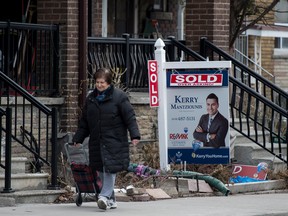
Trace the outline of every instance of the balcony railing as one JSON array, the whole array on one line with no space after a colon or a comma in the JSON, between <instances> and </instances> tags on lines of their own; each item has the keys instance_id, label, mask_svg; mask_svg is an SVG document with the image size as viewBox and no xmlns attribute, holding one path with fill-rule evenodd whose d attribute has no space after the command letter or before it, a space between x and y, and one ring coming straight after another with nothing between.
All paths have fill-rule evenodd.
<instances>
[{"instance_id":1,"label":"balcony railing","mask_svg":"<svg viewBox=\"0 0 288 216\"><path fill-rule=\"evenodd\" d=\"M112 38L90 37L88 39L88 90L93 89L93 73L98 69L102 67L109 67L117 73L124 73L120 80L123 85L123 88L127 88L134 91L148 91L148 73L147 64L148 60L154 59L154 46L157 39L130 38L128 34L124 34L122 38ZM164 40L167 55L166 57L168 61L178 61L183 58L182 53L183 48L185 48L185 41L176 41L171 37ZM190 56L188 57L192 60L199 60L202 58L195 52L196 59Z\"/></svg>"},{"instance_id":2,"label":"balcony railing","mask_svg":"<svg viewBox=\"0 0 288 216\"><path fill-rule=\"evenodd\" d=\"M57 25L44 25L23 23L7 22L0 22L0 70L4 72L9 77L32 94L42 96L52 96L58 93L58 80L59 82L58 74L59 68L58 57L59 43L58 45L59 37L59 30ZM3 86L1 86L1 95L6 94L11 94L8 92L3 92Z\"/></svg>"}]
</instances>

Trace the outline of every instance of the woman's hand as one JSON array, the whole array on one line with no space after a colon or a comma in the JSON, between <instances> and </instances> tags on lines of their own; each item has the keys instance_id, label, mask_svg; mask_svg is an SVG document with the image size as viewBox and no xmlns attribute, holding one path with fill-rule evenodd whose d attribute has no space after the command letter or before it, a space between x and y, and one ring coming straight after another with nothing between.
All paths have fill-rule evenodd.
<instances>
[{"instance_id":1,"label":"woman's hand","mask_svg":"<svg viewBox=\"0 0 288 216\"><path fill-rule=\"evenodd\" d=\"M139 140L137 139L133 139L131 142L134 146L138 144L139 142Z\"/></svg>"}]
</instances>

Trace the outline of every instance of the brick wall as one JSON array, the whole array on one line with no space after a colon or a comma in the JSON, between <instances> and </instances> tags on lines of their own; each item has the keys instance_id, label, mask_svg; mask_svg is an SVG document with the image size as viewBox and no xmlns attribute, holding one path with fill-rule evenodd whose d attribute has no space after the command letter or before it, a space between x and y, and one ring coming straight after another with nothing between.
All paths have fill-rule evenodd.
<instances>
[{"instance_id":1,"label":"brick wall","mask_svg":"<svg viewBox=\"0 0 288 216\"><path fill-rule=\"evenodd\" d=\"M270 73L274 75L274 67L273 65L274 63L272 58L274 50L274 37L260 37L256 39L260 39L261 47L261 51L260 49L261 57L261 61L260 66ZM249 54L248 55L251 59L255 59L255 44L256 36L249 36L249 45L248 50ZM274 10L273 10L266 14L264 19L267 24L274 24ZM266 6L272 3L272 0L268 0L264 1L256 0L257 5L262 5L264 4ZM270 75L264 72L262 72L262 76L263 76L271 81L273 81L273 80ZM252 20L259 16L259 11L257 15L258 16L251 16ZM261 22L259 22L259 24L264 24Z\"/></svg>"},{"instance_id":2,"label":"brick wall","mask_svg":"<svg viewBox=\"0 0 288 216\"><path fill-rule=\"evenodd\" d=\"M225 50L228 50L229 42L229 32L230 0L186 0L186 17L185 21L186 29L186 39L188 47L189 47L196 51L199 51L199 42L201 37L207 37L209 41L213 42L217 46Z\"/></svg>"},{"instance_id":3,"label":"brick wall","mask_svg":"<svg viewBox=\"0 0 288 216\"><path fill-rule=\"evenodd\" d=\"M91 36L96 36L101 37L102 35L102 0L94 0L96 1L92 1L92 3L91 7L93 8L93 12L91 16L92 20L92 25Z\"/></svg>"},{"instance_id":4,"label":"brick wall","mask_svg":"<svg viewBox=\"0 0 288 216\"><path fill-rule=\"evenodd\" d=\"M230 13L230 0L215 0L214 5L214 9L213 28L213 43L220 48L224 50L229 51L228 49L229 45L229 33Z\"/></svg>"},{"instance_id":5,"label":"brick wall","mask_svg":"<svg viewBox=\"0 0 288 216\"><path fill-rule=\"evenodd\" d=\"M162 33L163 38L166 38L170 36L175 36L176 39L177 37L177 28L178 4L178 0L169 0L167 11L172 13L172 20L165 20L159 19L158 22L158 30L161 35Z\"/></svg>"},{"instance_id":6,"label":"brick wall","mask_svg":"<svg viewBox=\"0 0 288 216\"><path fill-rule=\"evenodd\" d=\"M66 103L63 107L60 114L61 115L60 128L64 131L69 131L73 130L77 124L78 100L78 72L79 68L78 47L78 37L79 39L78 30L79 27L78 22L78 0L37 0L37 23L54 24L60 24L60 71L60 89L62 96L66 98Z\"/></svg>"},{"instance_id":7,"label":"brick wall","mask_svg":"<svg viewBox=\"0 0 288 216\"><path fill-rule=\"evenodd\" d=\"M261 62L261 66L267 71L272 74L274 74L274 69L272 55L273 57L274 47L274 38L272 37L262 37L261 40L261 55L262 57ZM262 75L263 76L266 78L271 80L270 76L267 73L263 72Z\"/></svg>"},{"instance_id":8,"label":"brick wall","mask_svg":"<svg viewBox=\"0 0 288 216\"><path fill-rule=\"evenodd\" d=\"M275 56L273 60L274 60L274 67L275 83L276 85L281 87L283 90L288 91L288 84L287 86L288 80L287 72L288 64L288 56L286 55L284 56Z\"/></svg>"}]
</instances>

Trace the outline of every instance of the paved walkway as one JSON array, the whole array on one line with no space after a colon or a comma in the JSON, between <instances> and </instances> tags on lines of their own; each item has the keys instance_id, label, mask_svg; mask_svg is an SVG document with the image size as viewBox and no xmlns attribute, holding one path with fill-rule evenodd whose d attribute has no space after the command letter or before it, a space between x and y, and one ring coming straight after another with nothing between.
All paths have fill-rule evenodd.
<instances>
[{"instance_id":1,"label":"paved walkway","mask_svg":"<svg viewBox=\"0 0 288 216\"><path fill-rule=\"evenodd\" d=\"M95 202L84 202L81 207L77 207L75 203L65 204L26 204L18 205L15 207L0 207L0 214L2 216L52 216L76 216L83 215L87 216L104 215L131 216L173 216L189 216L187 215L196 216L288 216L288 207L287 203L288 199L288 193L272 193L270 194L246 195L245 194L239 195L204 197L194 197L173 199L153 201L143 202L118 202L118 208L116 209L104 211L99 209Z\"/></svg>"}]
</instances>

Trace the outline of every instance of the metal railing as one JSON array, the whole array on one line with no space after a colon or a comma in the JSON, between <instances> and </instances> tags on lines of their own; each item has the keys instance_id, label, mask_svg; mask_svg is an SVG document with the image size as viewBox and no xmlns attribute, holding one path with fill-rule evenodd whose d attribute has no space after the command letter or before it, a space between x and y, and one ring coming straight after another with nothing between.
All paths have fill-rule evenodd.
<instances>
[{"instance_id":1,"label":"metal railing","mask_svg":"<svg viewBox=\"0 0 288 216\"><path fill-rule=\"evenodd\" d=\"M89 37L88 40L88 90L93 88L93 82L92 75L97 69L105 66L111 68L116 72L125 74L121 77L121 82L124 86L122 87L135 91L148 91L148 73L147 64L148 60L154 59L154 46L157 39L148 39L130 38L128 34L124 34L122 38L107 38ZM175 46L173 38L172 37L164 40L168 61L179 61L181 58L181 49L185 46L183 41L179 42L179 45Z\"/></svg>"},{"instance_id":2,"label":"metal railing","mask_svg":"<svg viewBox=\"0 0 288 216\"><path fill-rule=\"evenodd\" d=\"M220 49L206 39L206 38L202 38L200 42L200 53L203 57L207 58L208 57L210 61L217 60L228 60L232 62L232 69L230 75L254 90L278 105L287 110L288 106L287 99L288 101L288 94L279 87L277 86L271 81L265 77L255 72L250 68L243 64L233 57L226 52Z\"/></svg>"},{"instance_id":3,"label":"metal railing","mask_svg":"<svg viewBox=\"0 0 288 216\"><path fill-rule=\"evenodd\" d=\"M59 72L59 56L59 30L58 25L44 25L24 23L8 22L0 22L0 70L4 72L9 77L32 94L42 96L53 96L58 94L59 82L58 74Z\"/></svg>"},{"instance_id":4,"label":"metal railing","mask_svg":"<svg viewBox=\"0 0 288 216\"><path fill-rule=\"evenodd\" d=\"M5 184L3 192L11 192L11 158L14 152L12 150L12 144L17 145L17 153L21 152L21 155L27 155L28 158L33 157L31 165L33 172L41 172L43 166L47 165L51 171L51 180L49 188L53 189L58 188L57 183L57 112L55 107L51 109L41 103L33 96L23 88L2 72L0 71L1 88L10 93L0 97L1 123L1 133L0 137L4 142L0 144L0 149L5 150L5 153L1 152L5 157L5 164L0 164L0 167L5 168Z\"/></svg>"},{"instance_id":5,"label":"metal railing","mask_svg":"<svg viewBox=\"0 0 288 216\"><path fill-rule=\"evenodd\" d=\"M255 69L255 71L259 71L260 72L259 74L263 76L263 74L266 75L264 74L268 75L264 77L268 77L270 81L271 80L274 84L275 82L275 76L258 64L250 58L242 53L242 52L237 49L234 49L235 53L236 56L240 56L240 60L241 59L243 60L241 61L236 57L240 62L248 66L248 68L250 64L251 65L250 67ZM247 62L247 64L244 63Z\"/></svg>"},{"instance_id":6,"label":"metal railing","mask_svg":"<svg viewBox=\"0 0 288 216\"><path fill-rule=\"evenodd\" d=\"M287 148L287 135L288 114L287 110L288 106L288 94L269 80L255 72L240 62L230 55L214 45L205 38L202 38L200 42L200 54L206 58L208 57L211 61L216 60L227 60L232 62L232 70L230 74L229 80L231 88L230 108L232 121L230 125L233 128L249 139L268 151L276 157L283 161L287 164L288 149ZM239 119L240 125L236 124L236 119ZM255 134L255 138L250 135Z\"/></svg>"},{"instance_id":7,"label":"metal railing","mask_svg":"<svg viewBox=\"0 0 288 216\"><path fill-rule=\"evenodd\" d=\"M57 25L43 25L22 23L4 22L0 22L0 91L1 137L0 150L1 156L5 157L5 163L0 162L0 168L5 169L5 184L3 192L10 192L14 190L11 187L11 158L15 154L28 158L30 163L30 172L40 172L44 169L51 172L49 189L58 189L57 174L57 112L55 107L51 109L41 103L33 96L53 96L58 94L59 82L58 72L59 62L59 30Z\"/></svg>"}]
</instances>

